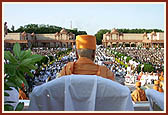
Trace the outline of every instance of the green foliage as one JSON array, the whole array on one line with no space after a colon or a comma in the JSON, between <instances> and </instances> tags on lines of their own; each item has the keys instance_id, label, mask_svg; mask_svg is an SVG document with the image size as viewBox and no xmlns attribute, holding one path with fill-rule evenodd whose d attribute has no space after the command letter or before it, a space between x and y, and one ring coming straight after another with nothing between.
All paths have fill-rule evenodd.
<instances>
[{"instance_id":1,"label":"green foliage","mask_svg":"<svg viewBox=\"0 0 168 115\"><path fill-rule=\"evenodd\" d=\"M129 61L129 60L133 59L132 58L128 56L126 59L127 64Z\"/></svg>"},{"instance_id":2,"label":"green foliage","mask_svg":"<svg viewBox=\"0 0 168 115\"><path fill-rule=\"evenodd\" d=\"M4 79L4 89L7 90L11 90L10 86L11 87L14 87L18 92L18 88L19 88L23 87L21 85L23 82L27 88L28 86L27 82L25 78L25 74L29 74L28 75L33 77L33 74L29 71L33 69L34 70L38 68L34 66L35 63L43 58L39 55L32 55L30 50L22 51L21 52L20 45L17 43L16 43L13 48L13 54L9 51L5 51L4 54L4 58L7 60L9 60L9 63L4 64L4 71L6 75ZM7 104L5 104L5 110L13 110L13 108ZM4 94L5 96L9 96L10 95L5 92ZM21 105L19 105L19 108L21 108Z\"/></svg>"},{"instance_id":3,"label":"green foliage","mask_svg":"<svg viewBox=\"0 0 168 115\"><path fill-rule=\"evenodd\" d=\"M21 26L15 31L18 32L23 32L24 31L28 33L32 33L33 32L37 34L41 34L54 33L61 31L62 28L57 26L50 25L46 25L42 24L41 25L35 24L29 24L27 25Z\"/></svg>"},{"instance_id":4,"label":"green foliage","mask_svg":"<svg viewBox=\"0 0 168 115\"><path fill-rule=\"evenodd\" d=\"M114 55L118 58L120 58L126 56L123 54L118 52Z\"/></svg>"},{"instance_id":5,"label":"green foliage","mask_svg":"<svg viewBox=\"0 0 168 115\"><path fill-rule=\"evenodd\" d=\"M72 48L68 48L67 51L70 52L72 51Z\"/></svg>"},{"instance_id":6,"label":"green foliage","mask_svg":"<svg viewBox=\"0 0 168 115\"><path fill-rule=\"evenodd\" d=\"M43 24L37 25L39 24L29 24L27 25L21 26L16 30L11 30L13 31L9 30L8 32L10 33L11 32L23 32L24 31L28 33L33 33L33 32L37 34L46 34L53 33L53 34L57 32L58 32L62 31L60 30L64 28L53 25L50 25L46 24L48 25ZM71 32L76 35L80 35L87 34L86 31L79 31L76 29L71 29L73 30L69 29L65 29L69 32Z\"/></svg>"},{"instance_id":7,"label":"green foliage","mask_svg":"<svg viewBox=\"0 0 168 115\"><path fill-rule=\"evenodd\" d=\"M48 56L50 60L51 63L54 59L54 57L50 55L51 56Z\"/></svg>"},{"instance_id":8,"label":"green foliage","mask_svg":"<svg viewBox=\"0 0 168 115\"><path fill-rule=\"evenodd\" d=\"M121 63L119 64L124 65L124 62L122 61L119 62Z\"/></svg>"},{"instance_id":9,"label":"green foliage","mask_svg":"<svg viewBox=\"0 0 168 115\"><path fill-rule=\"evenodd\" d=\"M136 29L138 28L134 29L129 29L123 28L125 29L118 29L117 28L118 32L127 33L142 33L146 32L147 33L151 33L152 31L159 32L163 32L163 30L159 29Z\"/></svg>"},{"instance_id":10,"label":"green foliage","mask_svg":"<svg viewBox=\"0 0 168 115\"><path fill-rule=\"evenodd\" d=\"M95 34L96 38L96 41L98 45L102 44L103 34L108 33L106 32L110 32L111 31L106 29L102 29L100 30Z\"/></svg>"},{"instance_id":11,"label":"green foliage","mask_svg":"<svg viewBox=\"0 0 168 115\"><path fill-rule=\"evenodd\" d=\"M141 64L139 64L137 68L137 71L138 73L141 72Z\"/></svg>"},{"instance_id":12,"label":"green foliage","mask_svg":"<svg viewBox=\"0 0 168 115\"><path fill-rule=\"evenodd\" d=\"M131 44L131 47L136 47L136 44Z\"/></svg>"},{"instance_id":13,"label":"green foliage","mask_svg":"<svg viewBox=\"0 0 168 115\"><path fill-rule=\"evenodd\" d=\"M13 106L9 104L5 104L4 106L4 110L7 111L13 111L14 109L14 107Z\"/></svg>"},{"instance_id":14,"label":"green foliage","mask_svg":"<svg viewBox=\"0 0 168 115\"><path fill-rule=\"evenodd\" d=\"M23 102L19 102L15 110L15 111L19 111L23 110L24 106L24 103Z\"/></svg>"},{"instance_id":15,"label":"green foliage","mask_svg":"<svg viewBox=\"0 0 168 115\"><path fill-rule=\"evenodd\" d=\"M4 110L7 111L14 111L14 107L13 106L9 104L5 104L4 106ZM16 107L15 111L19 111L23 110L24 106L24 102L19 102L17 106ZM4 103L16 103L12 101L11 101L7 101Z\"/></svg>"},{"instance_id":16,"label":"green foliage","mask_svg":"<svg viewBox=\"0 0 168 115\"><path fill-rule=\"evenodd\" d=\"M12 25L11 29L13 33L15 31L15 27Z\"/></svg>"},{"instance_id":17,"label":"green foliage","mask_svg":"<svg viewBox=\"0 0 168 115\"><path fill-rule=\"evenodd\" d=\"M129 65L125 64L125 68L129 67L127 66Z\"/></svg>"},{"instance_id":18,"label":"green foliage","mask_svg":"<svg viewBox=\"0 0 168 115\"><path fill-rule=\"evenodd\" d=\"M47 64L49 60L48 57L44 56L42 56L42 59L38 61L37 62L39 68L42 64L42 63Z\"/></svg>"},{"instance_id":19,"label":"green foliage","mask_svg":"<svg viewBox=\"0 0 168 115\"><path fill-rule=\"evenodd\" d=\"M4 96L10 96L8 93L4 92Z\"/></svg>"},{"instance_id":20,"label":"green foliage","mask_svg":"<svg viewBox=\"0 0 168 115\"><path fill-rule=\"evenodd\" d=\"M149 50L149 47L145 48L148 50Z\"/></svg>"},{"instance_id":21,"label":"green foliage","mask_svg":"<svg viewBox=\"0 0 168 115\"><path fill-rule=\"evenodd\" d=\"M36 32L34 33L38 34L42 34L53 33L60 32L62 28L62 27L57 26L53 25L46 24L48 25L42 24L30 24L22 26L21 26L16 30L15 31L13 24L11 29L12 30L8 29L9 34L11 32L21 32L26 31L28 33ZM151 33L152 31L159 32L163 32L163 30L157 29L136 29L138 28L134 29L128 29L124 28L122 29L118 29L117 28L118 32L127 33L145 33L143 32ZM103 34L107 33L105 32L110 32L111 30L106 29L102 29L98 31L95 35L97 38L98 36L97 40L97 44L101 44L101 41L103 37ZM79 31L75 28L76 29L65 29L69 32L71 32L76 35L82 35L87 34L86 31Z\"/></svg>"},{"instance_id":22,"label":"green foliage","mask_svg":"<svg viewBox=\"0 0 168 115\"><path fill-rule=\"evenodd\" d=\"M150 64L144 64L144 66L143 71L146 72L150 72L154 71L154 67Z\"/></svg>"},{"instance_id":23,"label":"green foliage","mask_svg":"<svg viewBox=\"0 0 168 115\"><path fill-rule=\"evenodd\" d=\"M130 44L125 44L125 47L130 47Z\"/></svg>"}]
</instances>

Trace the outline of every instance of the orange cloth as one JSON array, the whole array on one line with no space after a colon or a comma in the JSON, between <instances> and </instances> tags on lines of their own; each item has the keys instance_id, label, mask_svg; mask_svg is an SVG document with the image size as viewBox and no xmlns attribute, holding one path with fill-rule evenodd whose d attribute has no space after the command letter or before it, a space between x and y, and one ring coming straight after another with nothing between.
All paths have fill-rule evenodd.
<instances>
[{"instance_id":1,"label":"orange cloth","mask_svg":"<svg viewBox=\"0 0 168 115\"><path fill-rule=\"evenodd\" d=\"M161 75L159 78L160 81L163 81L164 79L165 78Z\"/></svg>"},{"instance_id":2,"label":"orange cloth","mask_svg":"<svg viewBox=\"0 0 168 115\"><path fill-rule=\"evenodd\" d=\"M93 50L96 50L96 37L91 35L79 35L77 36L76 37L76 49L80 49L85 48Z\"/></svg>"},{"instance_id":3,"label":"orange cloth","mask_svg":"<svg viewBox=\"0 0 168 115\"><path fill-rule=\"evenodd\" d=\"M141 82L136 82L136 86L141 86Z\"/></svg>"},{"instance_id":4,"label":"orange cloth","mask_svg":"<svg viewBox=\"0 0 168 115\"><path fill-rule=\"evenodd\" d=\"M23 99L21 100L25 99L29 99L28 98L24 92L20 89L19 90L19 99Z\"/></svg>"},{"instance_id":5,"label":"orange cloth","mask_svg":"<svg viewBox=\"0 0 168 115\"><path fill-rule=\"evenodd\" d=\"M157 85L155 85L154 84L153 89L160 92L164 92L163 88Z\"/></svg>"},{"instance_id":6,"label":"orange cloth","mask_svg":"<svg viewBox=\"0 0 168 115\"><path fill-rule=\"evenodd\" d=\"M159 80L155 80L157 81L153 81L155 82L153 83L157 85L161 83L160 82Z\"/></svg>"},{"instance_id":7,"label":"orange cloth","mask_svg":"<svg viewBox=\"0 0 168 115\"><path fill-rule=\"evenodd\" d=\"M164 92L162 86L161 88L160 86L158 91L160 92Z\"/></svg>"},{"instance_id":8,"label":"orange cloth","mask_svg":"<svg viewBox=\"0 0 168 115\"><path fill-rule=\"evenodd\" d=\"M154 87L153 85L153 89L157 91L159 90L159 86L155 85Z\"/></svg>"},{"instance_id":9,"label":"orange cloth","mask_svg":"<svg viewBox=\"0 0 168 115\"><path fill-rule=\"evenodd\" d=\"M132 99L134 102L141 101L146 101L146 95L144 90L140 88L138 88L134 90L131 94Z\"/></svg>"},{"instance_id":10,"label":"orange cloth","mask_svg":"<svg viewBox=\"0 0 168 115\"><path fill-rule=\"evenodd\" d=\"M107 68L104 66L100 66L93 63L93 61L85 57L81 57L75 62L70 62L66 64L68 65L64 66L64 67L61 71L59 77L66 75L76 74L83 75L96 75L109 79L114 80L114 76L113 72L112 72Z\"/></svg>"}]
</instances>

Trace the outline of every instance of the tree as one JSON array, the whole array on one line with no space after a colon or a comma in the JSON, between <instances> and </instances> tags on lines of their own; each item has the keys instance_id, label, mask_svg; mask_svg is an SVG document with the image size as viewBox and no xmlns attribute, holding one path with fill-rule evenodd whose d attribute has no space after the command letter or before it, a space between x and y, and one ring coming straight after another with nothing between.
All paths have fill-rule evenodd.
<instances>
[{"instance_id":1,"label":"tree","mask_svg":"<svg viewBox=\"0 0 168 115\"><path fill-rule=\"evenodd\" d=\"M13 48L13 55L10 51L6 51L5 50L4 55L5 60L8 60L9 62L4 64L4 71L5 75L4 80L4 96L9 96L9 94L5 91L8 90L12 90L11 87L14 87L19 93L18 89L22 87L22 83L24 83L27 88L28 86L28 84L25 78L25 74L26 74L31 77L33 77L33 75L30 71L30 70L34 70L38 68L35 65L36 62L42 59L43 58L39 55L33 55L31 54L31 50L21 51L20 45L17 43L16 43ZM8 103L13 103L13 100L12 102L7 101L7 102L5 100L4 105L4 110L7 111L13 111L14 109L14 107ZM18 111L23 109L24 105L24 103L22 103L20 101L15 110Z\"/></svg>"},{"instance_id":2,"label":"tree","mask_svg":"<svg viewBox=\"0 0 168 115\"><path fill-rule=\"evenodd\" d=\"M12 25L11 29L13 33L15 30L15 29L13 25Z\"/></svg>"},{"instance_id":3,"label":"tree","mask_svg":"<svg viewBox=\"0 0 168 115\"><path fill-rule=\"evenodd\" d=\"M130 60L132 59L129 55L126 59L127 64L129 61Z\"/></svg>"},{"instance_id":4,"label":"tree","mask_svg":"<svg viewBox=\"0 0 168 115\"><path fill-rule=\"evenodd\" d=\"M48 25L43 24L37 25L39 24L27 24L29 25L19 26L21 27L17 29L16 32L23 32L24 31L28 33L32 33L33 32L37 34L51 34L52 33L53 34L57 32L60 32L62 28L63 27L54 26L56 25L52 25L46 24ZM76 29L70 30L72 29L65 29L69 32L71 32L76 35L82 35L87 34L86 31L79 31Z\"/></svg>"},{"instance_id":5,"label":"tree","mask_svg":"<svg viewBox=\"0 0 168 115\"><path fill-rule=\"evenodd\" d=\"M144 69L143 67L144 72L150 72L154 71L154 67L150 64L144 64Z\"/></svg>"},{"instance_id":6,"label":"tree","mask_svg":"<svg viewBox=\"0 0 168 115\"><path fill-rule=\"evenodd\" d=\"M104 34L108 32L109 32L111 31L106 29L102 29L100 30L95 34L97 43L98 45L102 44L103 34Z\"/></svg>"}]
</instances>

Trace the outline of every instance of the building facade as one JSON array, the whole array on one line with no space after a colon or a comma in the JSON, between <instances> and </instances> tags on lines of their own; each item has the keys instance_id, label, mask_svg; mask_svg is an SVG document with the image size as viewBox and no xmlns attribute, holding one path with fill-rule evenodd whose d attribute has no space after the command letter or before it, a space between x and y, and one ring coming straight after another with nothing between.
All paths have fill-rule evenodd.
<instances>
[{"instance_id":1,"label":"building facade","mask_svg":"<svg viewBox=\"0 0 168 115\"><path fill-rule=\"evenodd\" d=\"M64 28L59 32L54 33L56 34L35 34L34 32L30 34L30 33L23 32L21 33L7 33L9 34L5 36L4 44L5 42L5 47L12 47L14 43L18 42L19 43L23 46L26 47L32 46L33 47L73 47L74 44L75 46L75 35L73 33L69 32L67 32Z\"/></svg>"},{"instance_id":2,"label":"building facade","mask_svg":"<svg viewBox=\"0 0 168 115\"><path fill-rule=\"evenodd\" d=\"M121 46L125 47L126 45L130 47L135 47L140 46L146 48L154 48L159 47L163 48L164 46L164 33L162 32L157 32L159 33L154 32L154 31L150 33L146 33L146 31L144 34L134 33L119 33L116 29L112 29L111 32L107 32L107 33L103 35L103 38L102 43L104 47L112 47L116 46L117 47Z\"/></svg>"},{"instance_id":3,"label":"building facade","mask_svg":"<svg viewBox=\"0 0 168 115\"><path fill-rule=\"evenodd\" d=\"M14 43L18 42L19 43L24 47L73 47L74 44L75 46L75 36L73 33L65 31L67 30L63 28L60 32L56 32L55 34L42 34L28 33L24 32L20 33L9 33L5 36L4 41L5 48L6 47L13 47ZM127 46L132 47L136 47L138 46L146 48L154 48L159 47L163 48L164 46L164 33L162 32L154 32L141 34L137 33L119 33L116 29L112 29L111 32L107 32L107 33L103 35L102 45L103 43L104 47L117 47L121 46L125 47Z\"/></svg>"}]
</instances>

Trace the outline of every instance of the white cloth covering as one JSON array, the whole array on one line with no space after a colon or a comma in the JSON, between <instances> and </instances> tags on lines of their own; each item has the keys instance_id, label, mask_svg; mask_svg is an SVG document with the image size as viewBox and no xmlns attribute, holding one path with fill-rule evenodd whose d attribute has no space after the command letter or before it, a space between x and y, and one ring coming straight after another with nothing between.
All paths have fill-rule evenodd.
<instances>
[{"instance_id":1,"label":"white cloth covering","mask_svg":"<svg viewBox=\"0 0 168 115\"><path fill-rule=\"evenodd\" d=\"M145 92L148 99L150 103L150 110L153 111L153 102L155 102L163 111L164 109L164 93L159 92L153 89L146 89Z\"/></svg>"},{"instance_id":2,"label":"white cloth covering","mask_svg":"<svg viewBox=\"0 0 168 115\"><path fill-rule=\"evenodd\" d=\"M41 111L39 110L46 111L122 111L129 111L134 110L132 100L130 95L130 91L127 87L120 84L111 80L106 79L95 75L68 75L51 81L40 86L35 87L31 95L30 99L30 103L29 110L34 111Z\"/></svg>"}]
</instances>

